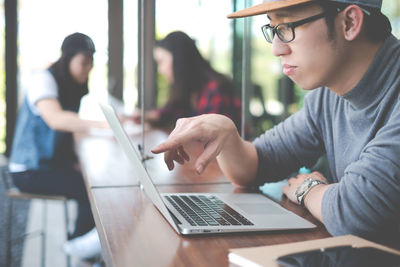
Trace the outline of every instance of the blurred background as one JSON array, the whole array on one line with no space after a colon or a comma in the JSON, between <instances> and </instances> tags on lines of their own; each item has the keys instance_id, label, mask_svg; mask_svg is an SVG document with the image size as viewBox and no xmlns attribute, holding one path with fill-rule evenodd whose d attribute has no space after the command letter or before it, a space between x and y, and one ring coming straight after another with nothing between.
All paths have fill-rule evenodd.
<instances>
[{"instance_id":1,"label":"blurred background","mask_svg":"<svg viewBox=\"0 0 400 267\"><path fill-rule=\"evenodd\" d=\"M301 107L304 92L282 75L279 59L273 56L259 28L267 22L267 17L262 15L251 18L245 23L245 19L228 20L226 15L245 6L261 3L261 0L184 0L167 0L145 1L145 5L141 10L140 1L108 0L37 0L33 1L25 0L12 1L0 0L1 12L4 18L8 3L10 31L9 36L13 38L13 30L16 35L16 51L12 50L12 41L8 46L9 51L16 54L15 74L8 73L16 76L15 85L9 83L10 90L16 90L15 94L8 98L9 112L9 130L13 130L15 117L12 112L16 108L14 102L18 103L22 99L28 76L34 71L44 68L59 57L62 40L67 35L77 31L85 33L93 38L97 51L94 57L94 68L91 74L89 87L90 91L89 98L105 100L110 94L123 101L125 112L130 114L140 103L139 77L140 33L141 22L139 15L142 9L145 17L144 30L144 49L151 47L153 39L161 39L171 31L178 30L183 31L196 40L197 46L215 69L231 77L234 81L239 94L242 86L242 70L246 68L246 120L251 129L251 138L274 125ZM0 153L7 153L7 145L13 136L6 137L6 70L6 20L0 20L0 30L3 37L0 46L1 55L0 62ZM159 74L145 74L145 108L151 108L162 105L166 101L168 93L166 83ZM400 37L400 0L385 0L383 4L383 13L390 18L395 36ZM144 56L147 69L155 70L154 63ZM83 104L84 113L89 116L92 111ZM247 27L245 46L243 50L244 27ZM17 21L13 24L13 19L14 13ZM150 48L144 52L150 55Z\"/></svg>"}]
</instances>

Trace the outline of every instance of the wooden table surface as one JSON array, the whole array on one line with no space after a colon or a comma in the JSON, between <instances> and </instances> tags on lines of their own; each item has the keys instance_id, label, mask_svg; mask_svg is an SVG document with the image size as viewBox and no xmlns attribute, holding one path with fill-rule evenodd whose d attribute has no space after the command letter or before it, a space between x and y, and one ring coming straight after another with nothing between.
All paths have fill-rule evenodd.
<instances>
[{"instance_id":1,"label":"wooden table surface","mask_svg":"<svg viewBox=\"0 0 400 267\"><path fill-rule=\"evenodd\" d=\"M91 203L95 208L94 214L102 245L104 258L107 266L229 266L227 257L229 248L234 248L278 244L322 238L330 236L323 226L312 217L307 211L284 198L280 204L286 208L307 219L317 225L317 229L307 230L262 232L252 233L222 234L216 235L183 237L177 234L138 186L129 187L114 187L92 188L90 195ZM159 191L164 192L234 192L234 187L230 184L200 184L196 185L164 185L158 186Z\"/></svg>"},{"instance_id":2,"label":"wooden table surface","mask_svg":"<svg viewBox=\"0 0 400 267\"><path fill-rule=\"evenodd\" d=\"M227 257L229 248L234 248L277 244L321 238L330 236L323 226L304 209L290 202L285 198L281 201L281 205L319 226L314 230L306 230L254 233L230 234L222 234L214 236L199 236L183 237L177 234L162 216L140 188L127 158L116 140L111 136L76 136L76 148L87 187L96 224L100 237L103 253L107 266L229 266ZM200 176L195 173L192 161L182 166L178 165L174 171L169 172L163 161L163 155L153 155L148 151L167 137L165 132L158 130L146 131L145 146L146 154L154 156L151 160L146 161L149 173L160 192L232 192L236 190L232 185L222 174L216 162L211 163L206 172ZM141 135L131 135L132 141L140 144ZM192 156L199 152L198 147L187 148Z\"/></svg>"}]
</instances>

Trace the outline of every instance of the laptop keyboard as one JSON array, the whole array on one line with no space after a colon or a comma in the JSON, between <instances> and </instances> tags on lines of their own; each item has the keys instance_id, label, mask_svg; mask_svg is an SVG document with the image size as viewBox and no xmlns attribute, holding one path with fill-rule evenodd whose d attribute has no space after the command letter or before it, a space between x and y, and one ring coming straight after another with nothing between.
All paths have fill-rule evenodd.
<instances>
[{"instance_id":1,"label":"laptop keyboard","mask_svg":"<svg viewBox=\"0 0 400 267\"><path fill-rule=\"evenodd\" d=\"M193 226L210 226L233 225L255 225L225 203L215 196L195 195L170 195L165 197L182 216Z\"/></svg>"}]
</instances>

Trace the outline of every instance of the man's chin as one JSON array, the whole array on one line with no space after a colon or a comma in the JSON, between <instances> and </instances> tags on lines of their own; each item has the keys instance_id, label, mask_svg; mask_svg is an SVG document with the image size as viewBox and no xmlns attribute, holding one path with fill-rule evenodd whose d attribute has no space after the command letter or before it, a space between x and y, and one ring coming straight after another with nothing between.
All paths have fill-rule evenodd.
<instances>
[{"instance_id":1,"label":"man's chin","mask_svg":"<svg viewBox=\"0 0 400 267\"><path fill-rule=\"evenodd\" d=\"M321 87L321 85L318 85L314 83L308 83L304 81L296 81L296 80L289 77L295 84L303 90L308 91L313 90L317 88Z\"/></svg>"}]
</instances>

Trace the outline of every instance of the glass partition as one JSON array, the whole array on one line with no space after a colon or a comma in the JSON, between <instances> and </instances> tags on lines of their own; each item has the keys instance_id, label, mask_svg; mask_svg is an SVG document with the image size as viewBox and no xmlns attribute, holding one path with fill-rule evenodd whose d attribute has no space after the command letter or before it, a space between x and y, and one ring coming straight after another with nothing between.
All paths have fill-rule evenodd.
<instances>
[{"instance_id":1,"label":"glass partition","mask_svg":"<svg viewBox=\"0 0 400 267\"><path fill-rule=\"evenodd\" d=\"M232 33L231 20L227 19L226 15L231 13L232 7L231 1L199 0L156 0L156 39L162 39L170 32L179 30L186 33L195 40L197 46L204 57L209 60L212 66L218 71L232 77L231 67L232 61L231 51L232 47ZM160 105L165 102L168 94L167 89L161 78L159 78L159 97L158 104Z\"/></svg>"}]
</instances>

